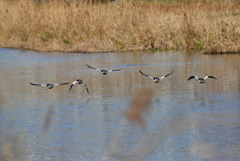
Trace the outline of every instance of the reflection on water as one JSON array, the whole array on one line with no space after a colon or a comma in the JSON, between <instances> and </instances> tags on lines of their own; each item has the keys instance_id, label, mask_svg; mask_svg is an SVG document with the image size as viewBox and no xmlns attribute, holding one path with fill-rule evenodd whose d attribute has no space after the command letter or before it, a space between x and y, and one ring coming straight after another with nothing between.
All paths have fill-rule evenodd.
<instances>
[{"instance_id":1,"label":"reflection on water","mask_svg":"<svg viewBox=\"0 0 240 161\"><path fill-rule=\"evenodd\" d=\"M5 148L15 143L19 149L24 149L18 157L24 160L126 160L130 159L143 160L236 160L240 157L239 151L240 143L239 137L240 131L240 113L239 109L240 99L239 67L240 55L205 55L185 51L171 52L98 53L90 54L42 53L20 50L0 49L0 79L1 83L0 90L0 146ZM123 116L135 91L146 87L154 89L154 96L150 113L146 115L146 130L137 127L131 126ZM45 87L31 86L28 82L41 83L55 83L70 82L70 85L58 86L50 90ZM205 84L199 84L196 80L186 81L192 74L201 77L208 75L214 76L219 80L207 79ZM107 69L124 68L120 71L110 73L104 77L100 72L88 68L86 64L100 68ZM173 74L157 83L139 73L139 69L148 75L160 77L169 73L174 70ZM90 95L88 95L84 85L77 85L68 93L71 83L77 79L82 79L88 86ZM116 134L118 134L116 145L111 151L111 158L107 158L110 145ZM9 140L6 144L6 136L11 136ZM2 149L2 156L6 155ZM15 149L15 153L20 152Z\"/></svg>"}]
</instances>

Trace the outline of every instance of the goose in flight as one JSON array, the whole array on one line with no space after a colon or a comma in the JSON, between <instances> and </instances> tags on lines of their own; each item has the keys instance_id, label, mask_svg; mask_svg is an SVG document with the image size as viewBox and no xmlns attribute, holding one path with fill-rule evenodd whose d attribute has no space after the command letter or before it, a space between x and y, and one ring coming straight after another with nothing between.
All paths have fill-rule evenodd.
<instances>
[{"instance_id":1,"label":"goose in flight","mask_svg":"<svg viewBox=\"0 0 240 161\"><path fill-rule=\"evenodd\" d=\"M45 86L49 89L55 88L53 87L59 85L64 85L69 84L69 82L67 83L51 84L47 83L49 84L37 84L29 82L31 85L38 86Z\"/></svg>"},{"instance_id":2,"label":"goose in flight","mask_svg":"<svg viewBox=\"0 0 240 161\"><path fill-rule=\"evenodd\" d=\"M104 75L106 75L108 72L119 71L123 68L119 69L111 70L105 70L92 67L86 64L89 68L94 69L99 71Z\"/></svg>"},{"instance_id":3,"label":"goose in flight","mask_svg":"<svg viewBox=\"0 0 240 161\"><path fill-rule=\"evenodd\" d=\"M166 75L159 78L157 77L152 77L145 74L140 70L139 71L140 73L149 78L150 78L156 83L160 82L160 80L170 75L174 72L174 70L169 74Z\"/></svg>"},{"instance_id":4,"label":"goose in flight","mask_svg":"<svg viewBox=\"0 0 240 161\"><path fill-rule=\"evenodd\" d=\"M85 86L88 93L89 95L89 92L86 84L83 80L79 79L77 79L77 80L73 82L69 90L70 93L71 88L72 90L73 85L77 83L78 84L82 84L82 82Z\"/></svg>"},{"instance_id":5,"label":"goose in flight","mask_svg":"<svg viewBox=\"0 0 240 161\"><path fill-rule=\"evenodd\" d=\"M194 78L196 78L199 83L205 83L205 80L208 78L212 78L217 80L215 77L211 76L206 76L203 78L199 78L196 76L190 76L188 79L188 81Z\"/></svg>"}]
</instances>

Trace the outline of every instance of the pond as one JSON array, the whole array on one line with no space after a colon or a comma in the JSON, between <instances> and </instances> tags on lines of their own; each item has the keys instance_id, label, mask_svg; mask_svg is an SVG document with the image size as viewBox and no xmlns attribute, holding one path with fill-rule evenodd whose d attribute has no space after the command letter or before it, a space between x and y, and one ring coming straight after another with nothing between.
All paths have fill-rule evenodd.
<instances>
[{"instance_id":1,"label":"pond","mask_svg":"<svg viewBox=\"0 0 240 161\"><path fill-rule=\"evenodd\" d=\"M0 90L0 141L2 159L7 158L19 160L103 160L184 160L238 160L240 156L240 70L239 66L240 54L212 55L205 55L197 52L181 51L170 51L152 52L148 51L112 53L93 53L89 54L77 53L52 53L0 48L0 79L1 83ZM144 115L145 125L144 129L137 125L131 125L124 115L136 91L145 88L154 89L150 111ZM50 83L63 83L70 82L69 84L56 86L52 90L45 87L29 85L29 82L41 84ZM101 69L117 69L122 68L122 70L102 75L99 71L88 68L86 64ZM159 83L155 83L149 78L141 74L139 70L152 77L160 77L168 74L174 70L173 74L163 79ZM204 84L197 83L197 79L187 80L192 74L199 77L214 76L217 80L208 78ZM75 84L68 94L71 84L77 79L81 79L87 84L90 94L88 94L83 84Z\"/></svg>"}]
</instances>

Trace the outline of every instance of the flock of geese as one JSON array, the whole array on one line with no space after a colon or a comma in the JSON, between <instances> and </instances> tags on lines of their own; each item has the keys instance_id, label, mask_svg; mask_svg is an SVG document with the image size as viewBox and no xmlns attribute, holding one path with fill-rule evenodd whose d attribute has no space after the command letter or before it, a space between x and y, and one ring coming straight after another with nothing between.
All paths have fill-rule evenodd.
<instances>
[{"instance_id":1,"label":"flock of geese","mask_svg":"<svg viewBox=\"0 0 240 161\"><path fill-rule=\"evenodd\" d=\"M151 79L156 83L160 82L161 79L162 81L162 79L167 77L173 73L174 71L174 70L170 73L166 75L159 78L160 77L153 77L149 76L146 74L144 74L140 69L139 71L140 73L145 76ZM66 83L50 84L51 83L45 84L37 84L29 82L31 85L38 86L45 86L49 89L51 89L55 87L53 86L61 85L65 85L70 83L71 82ZM86 64L89 68L99 71L104 75L107 75L108 72L120 71L122 68L121 69L107 70L96 68L90 66ZM187 81L191 80L192 79L196 78L199 83L205 83L205 80L208 78L212 78L217 80L215 77L211 76L206 76L203 78L199 78L196 76L190 76ZM83 83L85 85L86 89L89 95L89 91L88 88L86 84L83 80L79 79L78 79L72 83L70 87L69 92L76 83L78 84L82 84Z\"/></svg>"}]
</instances>

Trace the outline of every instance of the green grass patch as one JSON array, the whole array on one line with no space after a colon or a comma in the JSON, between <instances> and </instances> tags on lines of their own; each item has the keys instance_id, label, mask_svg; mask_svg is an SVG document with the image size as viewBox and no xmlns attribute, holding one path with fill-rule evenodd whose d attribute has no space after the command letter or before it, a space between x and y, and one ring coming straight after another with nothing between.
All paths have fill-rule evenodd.
<instances>
[{"instance_id":1,"label":"green grass patch","mask_svg":"<svg viewBox=\"0 0 240 161\"><path fill-rule=\"evenodd\" d=\"M67 44L68 46L70 44L69 40L65 39L63 39L63 43Z\"/></svg>"},{"instance_id":2,"label":"green grass patch","mask_svg":"<svg viewBox=\"0 0 240 161\"><path fill-rule=\"evenodd\" d=\"M124 41L117 41L116 43L116 47L117 45L120 49L124 49L125 48L125 44Z\"/></svg>"},{"instance_id":3,"label":"green grass patch","mask_svg":"<svg viewBox=\"0 0 240 161\"><path fill-rule=\"evenodd\" d=\"M54 38L54 34L50 32L46 31L44 31L43 33L45 37L45 38L50 39L50 38Z\"/></svg>"},{"instance_id":4,"label":"green grass patch","mask_svg":"<svg viewBox=\"0 0 240 161\"><path fill-rule=\"evenodd\" d=\"M194 49L197 50L202 50L203 49L203 45L204 45L202 37L198 34L196 34L194 35L195 39Z\"/></svg>"}]
</instances>

